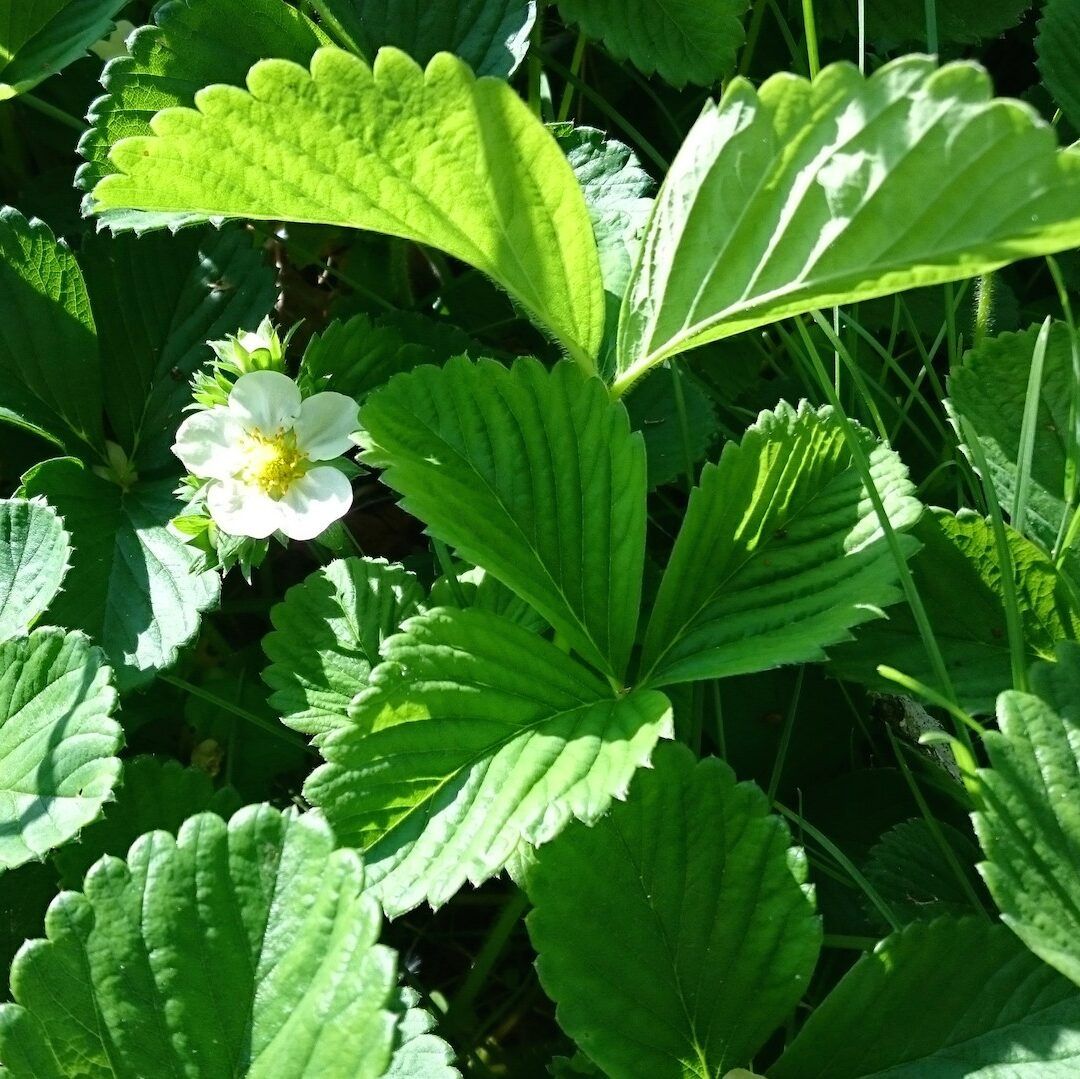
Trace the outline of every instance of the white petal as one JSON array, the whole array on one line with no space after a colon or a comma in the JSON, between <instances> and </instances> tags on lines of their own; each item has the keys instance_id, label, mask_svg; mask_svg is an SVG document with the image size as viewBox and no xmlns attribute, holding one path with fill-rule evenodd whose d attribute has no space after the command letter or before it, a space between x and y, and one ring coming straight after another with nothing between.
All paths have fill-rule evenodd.
<instances>
[{"instance_id":1,"label":"white petal","mask_svg":"<svg viewBox=\"0 0 1080 1079\"><path fill-rule=\"evenodd\" d=\"M173 451L192 475L205 478L228 479L239 469L238 449L242 435L242 428L236 417L225 407L216 407L209 410L197 412L186 418L178 429Z\"/></svg>"},{"instance_id":2,"label":"white petal","mask_svg":"<svg viewBox=\"0 0 1080 1079\"><path fill-rule=\"evenodd\" d=\"M271 344L269 333L257 331L246 331L237 336L237 343L249 353L259 350L271 350Z\"/></svg>"},{"instance_id":3,"label":"white petal","mask_svg":"<svg viewBox=\"0 0 1080 1079\"><path fill-rule=\"evenodd\" d=\"M267 538L282 526L281 503L276 502L257 487L230 480L212 484L207 491L207 507L211 516L220 529L232 536L256 538Z\"/></svg>"},{"instance_id":4,"label":"white petal","mask_svg":"<svg viewBox=\"0 0 1080 1079\"><path fill-rule=\"evenodd\" d=\"M280 530L286 535L295 540L313 539L349 511L352 501L351 483L343 473L330 465L312 469L290 487L278 505L281 516Z\"/></svg>"},{"instance_id":5,"label":"white petal","mask_svg":"<svg viewBox=\"0 0 1080 1079\"><path fill-rule=\"evenodd\" d=\"M254 428L267 435L272 435L281 429L290 430L300 414L301 404L300 392L295 382L283 373L272 371L256 371L244 375L236 382L229 396L229 409L246 428Z\"/></svg>"},{"instance_id":6,"label":"white petal","mask_svg":"<svg viewBox=\"0 0 1080 1079\"><path fill-rule=\"evenodd\" d=\"M297 437L298 447L309 459L318 461L331 460L354 448L350 437L359 428L358 407L356 401L345 395L333 392L322 392L305 399L301 406L300 415L294 427Z\"/></svg>"}]
</instances>

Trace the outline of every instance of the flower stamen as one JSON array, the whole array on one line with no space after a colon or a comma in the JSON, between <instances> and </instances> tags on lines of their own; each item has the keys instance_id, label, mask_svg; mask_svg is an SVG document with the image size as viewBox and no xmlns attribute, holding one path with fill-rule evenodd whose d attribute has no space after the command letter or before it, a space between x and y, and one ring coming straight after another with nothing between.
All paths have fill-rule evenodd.
<instances>
[{"instance_id":1,"label":"flower stamen","mask_svg":"<svg viewBox=\"0 0 1080 1079\"><path fill-rule=\"evenodd\" d=\"M240 472L243 481L258 487L273 499L280 499L295 481L304 475L308 467L308 458L299 449L294 431L280 430L269 436L257 431L246 431L240 452L243 463Z\"/></svg>"}]
</instances>

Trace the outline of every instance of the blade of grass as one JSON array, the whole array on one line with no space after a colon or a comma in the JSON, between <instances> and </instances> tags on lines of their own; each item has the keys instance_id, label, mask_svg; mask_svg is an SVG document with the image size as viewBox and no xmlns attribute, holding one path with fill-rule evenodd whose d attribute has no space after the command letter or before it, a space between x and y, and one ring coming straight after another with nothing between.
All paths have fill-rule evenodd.
<instances>
[{"instance_id":1,"label":"blade of grass","mask_svg":"<svg viewBox=\"0 0 1080 1079\"><path fill-rule=\"evenodd\" d=\"M820 357L801 317L795 321L822 389L832 405L855 464L876 512L878 520L893 558L902 589L911 610L923 644L944 696L956 704L956 694L927 613L900 545L897 535L890 522L872 475L868 456L850 420L841 409ZM964 724L957 724L957 735L970 751L970 738Z\"/></svg>"},{"instance_id":2,"label":"blade of grass","mask_svg":"<svg viewBox=\"0 0 1080 1079\"><path fill-rule=\"evenodd\" d=\"M1024 534L1031 483L1031 470L1039 408L1041 399L1044 364L1051 326L1051 317L1046 316L1036 340L1025 398L1021 429L1017 467L1017 476L1011 513L1012 526L1020 533Z\"/></svg>"},{"instance_id":3,"label":"blade of grass","mask_svg":"<svg viewBox=\"0 0 1080 1079\"><path fill-rule=\"evenodd\" d=\"M989 913L964 870L951 843L946 838L938 822L911 771L892 729L887 727L887 734L903 776L937 847L938 847L972 906L987 920L991 920Z\"/></svg>"},{"instance_id":4,"label":"blade of grass","mask_svg":"<svg viewBox=\"0 0 1080 1079\"><path fill-rule=\"evenodd\" d=\"M831 840L799 814L776 801L771 804L775 810L794 823L820 846L841 866L855 884L863 893L893 931L898 931L903 927L896 915L876 890L848 857Z\"/></svg>"},{"instance_id":5,"label":"blade of grass","mask_svg":"<svg viewBox=\"0 0 1080 1079\"><path fill-rule=\"evenodd\" d=\"M788 752L795 719L802 691L805 672L805 666L800 666L796 677L796 681L791 700L788 707L782 732L769 783L767 794L770 802L774 801L779 787Z\"/></svg>"},{"instance_id":6,"label":"blade of grass","mask_svg":"<svg viewBox=\"0 0 1080 1079\"><path fill-rule=\"evenodd\" d=\"M1002 597L1005 610L1013 683L1013 688L1024 691L1027 687L1027 672L1022 625L1016 589L1013 564L1003 518L997 496L989 477L988 465L980 441L968 422L962 417L957 417L961 432L976 472L981 478L983 491L988 508L1001 574Z\"/></svg>"}]
</instances>

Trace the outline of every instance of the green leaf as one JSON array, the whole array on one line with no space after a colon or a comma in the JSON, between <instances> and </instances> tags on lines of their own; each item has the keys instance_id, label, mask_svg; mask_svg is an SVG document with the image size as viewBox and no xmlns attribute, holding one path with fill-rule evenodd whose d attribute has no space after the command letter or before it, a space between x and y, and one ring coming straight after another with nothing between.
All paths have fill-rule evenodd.
<instances>
[{"instance_id":1,"label":"green leaf","mask_svg":"<svg viewBox=\"0 0 1080 1079\"><path fill-rule=\"evenodd\" d=\"M912 561L913 576L962 708L974 714L992 714L996 695L1013 684L1000 564L990 522L967 510L955 516L937 509L924 515L911 533L923 548ZM1006 526L1026 652L1029 660L1053 657L1055 641L1080 634L1080 614L1073 607L1068 588L1051 561L1028 540ZM876 667L884 662L932 686L937 680L909 608L901 604L891 610L887 619L862 626L855 642L830 651L832 670L841 677L857 681L883 692L895 692L895 684L877 675Z\"/></svg>"},{"instance_id":2,"label":"green leaf","mask_svg":"<svg viewBox=\"0 0 1080 1079\"><path fill-rule=\"evenodd\" d=\"M445 53L436 57L424 72L404 54L392 48L381 50L373 69L347 52L325 47L312 57L310 72L287 60L264 60L248 72L248 91L212 85L197 94L197 109L169 109L152 119L153 136L122 139L110 152L119 173L103 178L93 190L94 211L117 209L324 223L377 231L437 247L491 276L586 369L591 369L603 335L603 290L588 214L572 172L551 135L505 81L475 78L464 63Z\"/></svg>"},{"instance_id":3,"label":"green leaf","mask_svg":"<svg viewBox=\"0 0 1080 1079\"><path fill-rule=\"evenodd\" d=\"M737 51L744 41L742 18L748 7L746 0L559 0L559 9L564 18L579 25L588 37L601 40L614 57L620 60L628 59L646 75L657 74L680 89L689 82L708 87L734 71Z\"/></svg>"},{"instance_id":4,"label":"green leaf","mask_svg":"<svg viewBox=\"0 0 1080 1079\"><path fill-rule=\"evenodd\" d=\"M1025 950L1005 928L977 918L943 918L929 924L916 923L880 943L872 954L863 956L811 1016L779 1061L769 1069L769 1079L918 1079L975 1076L981 1079L1070 1079L1080 1064L1080 997L1074 987Z\"/></svg>"},{"instance_id":5,"label":"green leaf","mask_svg":"<svg viewBox=\"0 0 1080 1079\"><path fill-rule=\"evenodd\" d=\"M645 540L645 463L641 437L631 434L625 410L611 400L604 385L565 362L549 372L534 360L520 360L509 371L492 361L453 360L442 369L424 368L395 379L361 408L365 463L386 469L382 480L402 495L402 506L427 524L430 534L457 548L460 556L484 568L536 608L582 657L618 680L624 675L636 631Z\"/></svg>"},{"instance_id":6,"label":"green leaf","mask_svg":"<svg viewBox=\"0 0 1080 1079\"><path fill-rule=\"evenodd\" d=\"M354 48L371 61L382 46L394 46L406 52L421 65L425 65L439 52L455 53L479 74L508 78L524 59L536 16L536 0L457 0L453 3L431 3L426 0L315 0L315 7L329 16L327 23L343 30L341 44Z\"/></svg>"},{"instance_id":7,"label":"green leaf","mask_svg":"<svg viewBox=\"0 0 1080 1079\"><path fill-rule=\"evenodd\" d=\"M417 994L411 990L403 990L401 994L405 1008L397 1032L398 1043L389 1068L384 1074L387 1079L461 1079L460 1071L452 1067L453 1051L447 1043L433 1033L435 1021L431 1014L416 1006Z\"/></svg>"},{"instance_id":8,"label":"green leaf","mask_svg":"<svg viewBox=\"0 0 1080 1079\"><path fill-rule=\"evenodd\" d=\"M90 46L108 35L114 26L113 18L130 0L0 0L0 102L27 91L48 77L59 72L87 52Z\"/></svg>"},{"instance_id":9,"label":"green leaf","mask_svg":"<svg viewBox=\"0 0 1080 1079\"><path fill-rule=\"evenodd\" d=\"M558 140L582 189L596 236L604 284L607 291L621 296L628 282L652 208L656 185L632 149L598 129L584 126L571 128L567 134L558 134Z\"/></svg>"},{"instance_id":10,"label":"green leaf","mask_svg":"<svg viewBox=\"0 0 1080 1079\"><path fill-rule=\"evenodd\" d=\"M341 842L363 850L372 889L388 914L395 917L426 900L436 906L446 902L467 882L477 884L499 873L525 845L547 843L571 818L592 822L626 789L636 768L646 763L658 738L672 736L670 707L662 694L637 691L616 697L608 685L551 644L516 623L483 611L439 608L411 620L382 646L385 662L371 673L370 686L352 706L353 725L335 730L320 748L328 763L316 771L305 786L305 797L324 810Z\"/></svg>"},{"instance_id":11,"label":"green leaf","mask_svg":"<svg viewBox=\"0 0 1080 1079\"><path fill-rule=\"evenodd\" d=\"M1057 664L1037 664L1031 671L1031 693L1008 691L998 699L998 730L986 733L984 740L990 767L979 771L981 806L973 819L987 860L979 867L1005 922L1035 954L1080 985L1080 873L1078 867L1080 831L1080 646L1073 642L1060 643Z\"/></svg>"},{"instance_id":12,"label":"green leaf","mask_svg":"<svg viewBox=\"0 0 1080 1079\"><path fill-rule=\"evenodd\" d=\"M209 84L243 85L250 66L266 57L278 57L305 64L326 38L305 16L280 0L178 0L155 7L155 25L140 28L132 39L129 56L118 58L106 66L102 81L107 93L91 105L89 116L92 127L81 140L78 148L87 161L78 171L77 182L84 190L90 191L101 178L117 171L108 156L112 145L124 138L151 134L150 120L157 111L176 106L192 106L197 92ZM185 224L202 218L197 214L154 214L110 211L102 219L111 226L144 229Z\"/></svg>"},{"instance_id":13,"label":"green leaf","mask_svg":"<svg viewBox=\"0 0 1080 1079\"><path fill-rule=\"evenodd\" d=\"M659 194L638 266L626 294L619 331L618 393L666 357L811 309L860 301L910 288L972 277L1022 258L1064 250L1080 244L1080 154L1057 151L1054 133L1026 104L992 97L986 72L968 61L937 68L930 57L909 56L887 64L866 79L850 64L830 64L812 83L787 73L775 74L757 91L741 78L731 82L718 105L708 104L680 152Z\"/></svg>"},{"instance_id":14,"label":"green leaf","mask_svg":"<svg viewBox=\"0 0 1080 1079\"><path fill-rule=\"evenodd\" d=\"M83 893L66 892L53 903L46 920L47 938L24 947L12 970L13 1003L0 1006L0 1053L12 1079L73 1079L77 1076L242 1075L254 1079L374 1079L387 1073L395 1038L397 999L394 952L375 943L380 922L377 904L362 892L363 870L354 851L337 849L327 824L314 815L283 814L266 805L245 807L228 824L212 813L189 818L177 837L152 832L133 845L126 862L105 857L88 873Z\"/></svg>"},{"instance_id":15,"label":"green leaf","mask_svg":"<svg viewBox=\"0 0 1080 1079\"><path fill-rule=\"evenodd\" d=\"M380 560L351 558L332 562L292 588L271 611L272 632L263 639L263 649L271 663L262 676L273 691L269 699L287 725L322 742L330 731L348 724L348 707L354 696L368 686L371 669L380 662L380 647L386 638L397 632L402 622L416 613L424 599L424 591L414 576L398 566Z\"/></svg>"},{"instance_id":16,"label":"green leaf","mask_svg":"<svg viewBox=\"0 0 1080 1079\"><path fill-rule=\"evenodd\" d=\"M933 14L938 41L971 44L992 39L1019 23L1024 13L1031 5L1031 0L935 0ZM891 0L887 3L865 3L865 33L868 41L881 43L888 47L907 44L923 47L927 39L927 8L924 0ZM859 24L859 0L826 0L815 5L819 33L834 38L846 35L857 40Z\"/></svg>"},{"instance_id":17,"label":"green leaf","mask_svg":"<svg viewBox=\"0 0 1080 1079\"><path fill-rule=\"evenodd\" d=\"M78 461L65 457L40 464L24 477L24 494L44 497L60 513L77 541L65 587L50 607L50 616L60 624L86 631L101 645L116 671L117 686L124 691L146 683L158 671L168 668L198 629L201 614L216 602L220 582L215 572L195 572L195 555L165 526L181 507L172 492L174 480L144 482L126 490L87 471Z\"/></svg>"},{"instance_id":18,"label":"green leaf","mask_svg":"<svg viewBox=\"0 0 1080 1079\"><path fill-rule=\"evenodd\" d=\"M1080 11L1068 0L1045 0L1035 45L1038 66L1046 86L1074 128L1080 128L1080 81L1077 74L1080 69Z\"/></svg>"},{"instance_id":19,"label":"green leaf","mask_svg":"<svg viewBox=\"0 0 1080 1079\"><path fill-rule=\"evenodd\" d=\"M152 831L166 831L176 836L186 818L208 810L226 819L240 808L240 800L235 791L227 787L215 790L212 779L206 772L193 768L184 768L175 760L144 756L125 762L122 785L117 790L115 800L104 806L102 817L87 826L75 842L69 843L53 854L53 861L59 873L61 885L66 888L79 888L89 868L104 855L123 857L139 835Z\"/></svg>"},{"instance_id":20,"label":"green leaf","mask_svg":"<svg viewBox=\"0 0 1080 1079\"><path fill-rule=\"evenodd\" d=\"M432 585L426 607L460 607L464 609L476 608L507 618L537 633L545 631L548 627L539 614L523 600L495 578L479 567L472 567L459 563L456 567L456 589L448 575L440 576ZM463 597L464 603L458 601Z\"/></svg>"},{"instance_id":21,"label":"green leaf","mask_svg":"<svg viewBox=\"0 0 1080 1079\"><path fill-rule=\"evenodd\" d=\"M68 568L71 550L68 536L57 513L43 501L0 500L0 640L25 633L46 609L59 590Z\"/></svg>"},{"instance_id":22,"label":"green leaf","mask_svg":"<svg viewBox=\"0 0 1080 1079\"><path fill-rule=\"evenodd\" d=\"M613 364L619 309L637 257L653 203L654 181L642 168L634 152L622 143L607 138L604 132L590 127L574 127L564 134L556 128L557 138L583 191L597 244L606 304L605 337L602 357L604 369Z\"/></svg>"},{"instance_id":23,"label":"green leaf","mask_svg":"<svg viewBox=\"0 0 1080 1079\"><path fill-rule=\"evenodd\" d=\"M711 401L697 383L679 372L641 381L626 397L625 402L632 428L641 432L646 448L648 486L651 490L691 474L696 475L696 466L704 457L718 434L717 418ZM675 381L678 377L685 418L685 440Z\"/></svg>"},{"instance_id":24,"label":"green leaf","mask_svg":"<svg viewBox=\"0 0 1080 1079\"><path fill-rule=\"evenodd\" d=\"M980 346L966 353L960 366L951 375L948 383L951 405L976 434L986 457L990 481L1005 512L1009 512L1015 493L1028 382L1040 326L1034 326L1022 333L1007 333L985 340ZM1051 327L1044 357L1030 468L1025 531L1051 551L1055 546L1065 515L1065 481L1070 410L1075 384L1071 335L1067 325L1058 322Z\"/></svg>"},{"instance_id":25,"label":"green leaf","mask_svg":"<svg viewBox=\"0 0 1080 1079\"><path fill-rule=\"evenodd\" d=\"M363 312L343 322L335 319L320 333L313 335L305 350L300 373L300 382L314 392L328 390L341 393L359 400L386 383L392 375L406 372L424 364L442 364L452 357L472 352L477 345L464 332L449 324L410 312L396 312L374 317Z\"/></svg>"},{"instance_id":26,"label":"green leaf","mask_svg":"<svg viewBox=\"0 0 1080 1079\"><path fill-rule=\"evenodd\" d=\"M95 818L116 782L122 765L115 755L122 742L121 728L112 717L116 696L103 655L80 634L40 628L26 637L0 643L0 869L8 869L35 858L70 839L80 828Z\"/></svg>"},{"instance_id":27,"label":"green leaf","mask_svg":"<svg viewBox=\"0 0 1080 1079\"><path fill-rule=\"evenodd\" d=\"M138 239L131 236L97 237L85 242L79 255L97 324L103 371L104 404L114 435L141 471L176 470L171 445L184 408L191 400L189 381L196 369L214 356L206 342L243 330L254 330L276 301L275 274L243 229L185 233L174 237L163 233Z\"/></svg>"},{"instance_id":28,"label":"green leaf","mask_svg":"<svg viewBox=\"0 0 1080 1079\"><path fill-rule=\"evenodd\" d=\"M45 224L36 220L28 221L13 208L0 208L0 371L5 385L0 417L29 427L60 444L75 449L102 446L100 374L95 328L82 275L66 243L58 242Z\"/></svg>"},{"instance_id":29,"label":"green leaf","mask_svg":"<svg viewBox=\"0 0 1080 1079\"><path fill-rule=\"evenodd\" d=\"M527 919L529 935L539 955L537 970L544 989L558 1004L558 1022L611 1079L713 1077L748 1061L804 994L821 945L821 928L806 879L805 855L791 846L787 827L769 811L764 794L752 784L737 784L729 767L715 757L698 762L685 747L671 745L657 751L652 768L640 771L624 804L618 804L593 827L573 826L540 852L526 879L534 910Z\"/></svg>"},{"instance_id":30,"label":"green leaf","mask_svg":"<svg viewBox=\"0 0 1080 1079\"><path fill-rule=\"evenodd\" d=\"M966 890L925 822L922 818L906 821L893 827L874 845L863 869L864 874L887 905L905 923L918 920L927 921L946 914L963 915L972 913L971 893L980 893L980 882L973 867L978 858L978 850L972 838L945 822L938 822L938 827L972 888Z\"/></svg>"},{"instance_id":31,"label":"green leaf","mask_svg":"<svg viewBox=\"0 0 1080 1079\"><path fill-rule=\"evenodd\" d=\"M739 444L728 443L718 464L707 465L694 492L660 588L645 637L642 667L645 681L654 686L749 673L784 664L821 660L825 647L848 639L853 626L882 615L881 608L900 599L897 569L843 433L828 407L815 411L803 402L797 410L782 402L775 412L764 412ZM922 512L903 464L892 450L862 434L873 478L894 530L910 528ZM913 538L900 536L906 554L918 548Z\"/></svg>"}]
</instances>

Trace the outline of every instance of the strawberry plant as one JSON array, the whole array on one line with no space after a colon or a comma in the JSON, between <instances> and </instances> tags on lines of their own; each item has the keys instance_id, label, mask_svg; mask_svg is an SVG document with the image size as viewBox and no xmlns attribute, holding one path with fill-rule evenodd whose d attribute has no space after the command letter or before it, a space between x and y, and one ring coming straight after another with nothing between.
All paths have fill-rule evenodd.
<instances>
[{"instance_id":1,"label":"strawberry plant","mask_svg":"<svg viewBox=\"0 0 1080 1079\"><path fill-rule=\"evenodd\" d=\"M0 0L0 890L0 1071L14 1079L596 1077L615 1079L1065 1078L1080 1071L1080 347L1074 312L1080 281L1080 4L1015 0L429 0Z\"/></svg>"}]
</instances>

